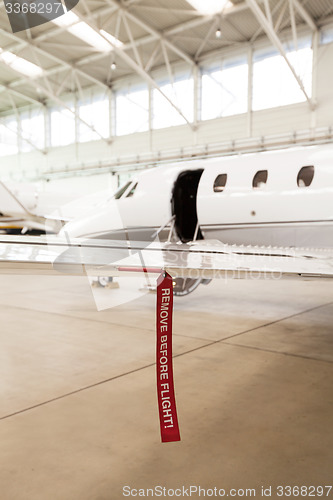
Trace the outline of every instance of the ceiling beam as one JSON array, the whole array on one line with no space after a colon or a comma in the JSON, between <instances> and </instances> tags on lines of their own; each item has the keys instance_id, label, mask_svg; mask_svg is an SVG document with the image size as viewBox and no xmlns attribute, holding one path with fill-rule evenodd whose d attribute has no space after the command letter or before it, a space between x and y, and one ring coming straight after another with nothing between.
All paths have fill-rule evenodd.
<instances>
[{"instance_id":1,"label":"ceiling beam","mask_svg":"<svg viewBox=\"0 0 333 500\"><path fill-rule=\"evenodd\" d=\"M26 100L31 103L34 104L42 105L44 104L40 101L26 94L11 88L8 85L0 84L0 93L6 93L6 92Z\"/></svg>"},{"instance_id":2,"label":"ceiling beam","mask_svg":"<svg viewBox=\"0 0 333 500\"><path fill-rule=\"evenodd\" d=\"M108 5L100 9L93 10L89 19L96 19L109 13L113 14L121 10L126 18L141 27L148 34L138 39L130 41L122 46L122 51L125 52L146 44L158 41L162 42L170 49L192 66L195 62L193 58L178 47L171 39L181 33L211 22L216 19L216 15L202 16L198 16L198 12L192 11L195 18L180 24L163 32L159 32L150 26L136 15L132 13L129 9L132 4L136 7L137 0L119 3L115 0L108 0ZM109 89L107 82L103 82L88 73L81 67L106 57L106 53L95 53L81 58L73 63L67 62L57 56L55 56L46 49L39 46L39 42L46 41L51 37L61 33L65 28L57 28L43 33L32 40L25 40L0 28L0 32L18 42L8 49L27 47L52 60L57 64L51 68L44 70L44 76L49 76L61 73L68 70L72 70L78 76L87 80L105 90ZM246 1L223 10L223 18L227 18L232 15L249 9L249 3ZM295 7L312 29L316 28L314 21L301 4L299 0L293 0ZM24 83L24 79L19 79L10 84L12 89ZM257 0L257 3L265 2L265 0ZM82 20L86 22L88 18L82 17ZM130 69L134 69L131 64ZM265 4L267 9L267 1Z\"/></svg>"},{"instance_id":3,"label":"ceiling beam","mask_svg":"<svg viewBox=\"0 0 333 500\"><path fill-rule=\"evenodd\" d=\"M149 33L156 39L163 40L164 45L174 52L188 63L193 66L195 65L195 61L186 53L169 40L165 34L164 35L160 32L148 24L137 16L138 15L133 14L123 7L119 6L120 10L122 11L126 18L130 20L136 24ZM111 5L120 5L114 0L106 0Z\"/></svg>"},{"instance_id":4,"label":"ceiling beam","mask_svg":"<svg viewBox=\"0 0 333 500\"><path fill-rule=\"evenodd\" d=\"M145 80L150 86L158 91L169 103L185 121L191 129L194 129L194 124L190 122L178 106L163 92L158 84L146 70L137 62L128 55L123 49L119 47L114 43L107 39L108 38L103 37L113 48L114 52L133 70ZM85 22L95 31L102 36L98 28L92 23L82 16L79 15L80 19Z\"/></svg>"},{"instance_id":5,"label":"ceiling beam","mask_svg":"<svg viewBox=\"0 0 333 500\"><path fill-rule=\"evenodd\" d=\"M44 31L35 37L34 36L34 41L36 44L42 42L51 38L55 36L60 35L66 30L66 26L59 26L50 22L50 29ZM111 14L119 10L114 6L107 5L107 6L94 10L91 14L91 18L94 19L100 17L104 18L107 14ZM22 41L22 38L19 40ZM7 50L11 50L10 48ZM12 48L15 49L15 47ZM73 11L74 13L74 8Z\"/></svg>"},{"instance_id":6,"label":"ceiling beam","mask_svg":"<svg viewBox=\"0 0 333 500\"><path fill-rule=\"evenodd\" d=\"M23 135L22 136L22 131L18 126L16 130L14 130L12 129L4 123L0 121L0 125L1 123L6 129L12 133L17 137L19 141L23 141L30 145L33 149L40 153L44 155L46 154L46 150L42 149L41 149L35 145L32 141Z\"/></svg>"},{"instance_id":7,"label":"ceiling beam","mask_svg":"<svg viewBox=\"0 0 333 500\"><path fill-rule=\"evenodd\" d=\"M183 31L181 27L184 26L184 30L190 29L196 26L200 26L209 22L216 17L214 16L207 16L203 17L197 18L193 21L188 22L177 26L177 28L173 28L164 31L160 33L161 37L156 37L155 35L149 34L135 40L136 47L143 46L161 39L169 38L179 32L179 33ZM98 60L102 59L106 55L102 53L95 53L81 58L75 62L75 67L80 67ZM126 43L122 46L122 50L128 51L133 49L133 44L130 42ZM191 64L193 62L191 58Z\"/></svg>"},{"instance_id":8,"label":"ceiling beam","mask_svg":"<svg viewBox=\"0 0 333 500\"><path fill-rule=\"evenodd\" d=\"M142 46L153 42L161 38L164 40L167 38L169 42L171 37L188 30L190 30L211 22L217 16L213 15L207 16L197 16L193 19L182 23L174 27L159 33L158 37L154 34L149 34L135 40L136 47ZM82 66L98 60L106 56L105 54L99 53L86 56L77 61L76 62L76 67ZM248 6L244 4L238 5L224 10L223 18L236 13L248 9ZM133 49L133 44L130 42L123 45L122 50L127 51ZM190 57L192 65L192 60Z\"/></svg>"},{"instance_id":9,"label":"ceiling beam","mask_svg":"<svg viewBox=\"0 0 333 500\"><path fill-rule=\"evenodd\" d=\"M318 28L313 18L303 6L300 2L299 0L292 0L294 6L299 13L307 23L313 32L317 31L319 29Z\"/></svg>"},{"instance_id":10,"label":"ceiling beam","mask_svg":"<svg viewBox=\"0 0 333 500\"><path fill-rule=\"evenodd\" d=\"M288 5L288 0L280 0L280 1L276 3L276 4L272 10L272 17L275 15L278 10L280 10L277 20L275 22L274 29L277 33L279 29L284 16ZM250 41L253 43L263 31L263 27L261 25L256 32L252 36Z\"/></svg>"},{"instance_id":11,"label":"ceiling beam","mask_svg":"<svg viewBox=\"0 0 333 500\"><path fill-rule=\"evenodd\" d=\"M46 40L51 36L55 35L59 32L64 31L64 27L36 37L32 42L21 38L2 29L0 31L20 44L8 48L7 50L14 50L26 46L36 50L41 54L51 59L60 65L44 71L44 76L49 76L70 69L76 71L80 76L89 80L93 83L105 89L109 88L107 84L95 78L88 73L78 67L99 59L105 57L105 53L101 53L93 54L81 59L77 64L71 64L45 50L38 45L41 41ZM108 6L93 12L92 19L107 13L121 11L125 18L135 23L147 32L149 36L145 37L145 43L156 40L162 41L167 47L192 66L195 64L192 58L170 41L163 35L136 16L132 14L123 6L112 0L108 0ZM137 49L141 42L137 44L135 40L131 39L129 43L124 47L124 50ZM79 16L82 21L87 22L90 18ZM12 85L17 86L21 84L23 80L19 80Z\"/></svg>"},{"instance_id":12,"label":"ceiling beam","mask_svg":"<svg viewBox=\"0 0 333 500\"><path fill-rule=\"evenodd\" d=\"M166 6L156 5L147 5L141 3L137 6L139 7L141 11L146 10L156 12L163 14L167 12L171 12L169 6L165 5ZM202 17L202 14L198 11L197 11L190 9L186 9L172 8L173 13L175 13L175 15L187 15L193 17L193 16Z\"/></svg>"},{"instance_id":13,"label":"ceiling beam","mask_svg":"<svg viewBox=\"0 0 333 500\"><path fill-rule=\"evenodd\" d=\"M262 26L268 37L272 43L278 50L284 59L297 82L307 101L309 104L311 110L315 109L315 104L312 100L307 93L303 83L292 64L290 62L285 51L282 43L275 31L273 27L259 6L256 0L246 0L246 1L252 12L258 21Z\"/></svg>"},{"instance_id":14,"label":"ceiling beam","mask_svg":"<svg viewBox=\"0 0 333 500\"><path fill-rule=\"evenodd\" d=\"M92 19L108 14L118 12L121 7L123 11L127 16L133 16L137 23L144 23L140 26L147 31L149 34L131 42L126 44L121 48L125 51L132 50L135 43L136 48L158 40L162 40L176 53L183 58L187 58L187 62L192 65L194 64L193 59L173 43L170 39L170 37L210 22L216 17L215 15L203 16L199 16L193 10L194 19L180 24L163 32L159 32L145 23L136 16L129 12L127 7L132 5L136 6L137 0L130 0L121 6L118 2L112 1L106 6L100 9L93 11L91 15ZM54 36L63 32L65 28L58 27L42 33L31 41L25 40L0 28L0 32L18 42L6 49L14 52L23 46L32 46L42 54L60 64L44 71L45 77L63 72L69 69L74 70L80 76L105 89L109 87L106 82L102 82L80 68L85 65L101 59L105 57L105 53L96 53L83 57L71 64L50 53L45 49L40 47L40 43L49 39ZM249 8L244 2L223 10L223 18ZM23 83L22 80L12 83L14 87Z\"/></svg>"},{"instance_id":15,"label":"ceiling beam","mask_svg":"<svg viewBox=\"0 0 333 500\"><path fill-rule=\"evenodd\" d=\"M75 66L52 54L46 50L42 48L36 44L35 40L31 41L25 40L12 33L8 32L1 28L0 29L0 33L20 43L15 48L29 47L31 49L36 51L42 55L52 60L64 68L62 70L66 70L70 69L76 72L82 77L101 87L105 90L109 88L107 85L96 78ZM50 70L44 70L44 76L47 76L56 72L60 69L58 66L56 71L53 70L53 68ZM6 48L6 50L13 51L13 47L11 48ZM22 82L18 81L17 83L18 85Z\"/></svg>"},{"instance_id":16,"label":"ceiling beam","mask_svg":"<svg viewBox=\"0 0 333 500\"><path fill-rule=\"evenodd\" d=\"M73 110L67 103L62 100L51 90L45 87L38 84L42 93L48 97L50 101L54 102L64 109L68 111L73 117L73 119L77 119L79 121L95 133L102 140L108 144L110 144L110 139L103 136L96 130L94 126L87 122L82 118L80 116L77 110ZM23 77L23 80L34 88L36 84L34 79L27 77ZM20 92L21 96L26 98L28 101L32 99L24 93ZM10 85L3 87L4 91L12 91ZM7 66L0 60L0 65ZM42 103L37 101L39 105Z\"/></svg>"},{"instance_id":17,"label":"ceiling beam","mask_svg":"<svg viewBox=\"0 0 333 500\"><path fill-rule=\"evenodd\" d=\"M217 18L214 18L212 23L201 43L198 49L195 54L195 58L196 62L198 60L200 55L207 44L207 43L213 32L214 32L219 28L220 22L219 18L215 17Z\"/></svg>"},{"instance_id":18,"label":"ceiling beam","mask_svg":"<svg viewBox=\"0 0 333 500\"><path fill-rule=\"evenodd\" d=\"M181 23L176 26L160 32L159 33L163 40L168 39L168 42L173 37L206 24L211 23L216 17L216 15L197 15L195 11L192 12L195 18ZM249 10L249 8L243 1L243 3L224 9L223 14L223 19L245 10ZM135 40L136 47L141 46L157 41L156 35L149 34ZM94 54L81 58L77 63L78 67L84 65L102 58L104 54ZM122 48L124 51L131 50L133 47L131 43L126 43Z\"/></svg>"}]
</instances>

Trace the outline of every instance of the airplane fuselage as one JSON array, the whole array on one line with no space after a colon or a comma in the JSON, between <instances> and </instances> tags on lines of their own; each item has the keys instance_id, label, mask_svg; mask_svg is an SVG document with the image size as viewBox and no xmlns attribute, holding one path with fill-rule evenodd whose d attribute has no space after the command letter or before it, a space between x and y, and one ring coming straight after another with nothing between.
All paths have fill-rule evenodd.
<instances>
[{"instance_id":1,"label":"airplane fuselage","mask_svg":"<svg viewBox=\"0 0 333 500\"><path fill-rule=\"evenodd\" d=\"M151 241L157 236L162 240L168 237L171 223L162 229L174 216L174 229L180 241L187 242L195 238L216 239L228 244L262 245L310 247L333 247L333 146L327 145L249 154L220 158L198 160L156 168L146 171L128 184L127 188L87 216L68 223L64 229L70 236L79 237L140 240Z\"/></svg>"}]
</instances>

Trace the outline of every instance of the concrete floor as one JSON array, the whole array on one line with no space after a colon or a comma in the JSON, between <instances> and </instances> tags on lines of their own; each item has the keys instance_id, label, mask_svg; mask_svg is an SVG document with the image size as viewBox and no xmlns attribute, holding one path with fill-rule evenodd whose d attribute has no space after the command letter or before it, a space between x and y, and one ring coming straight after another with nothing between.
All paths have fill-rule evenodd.
<instances>
[{"instance_id":1,"label":"concrete floor","mask_svg":"<svg viewBox=\"0 0 333 500\"><path fill-rule=\"evenodd\" d=\"M86 278L59 277L1 276L0 303L0 379L1 395L0 420L0 499L5 500L115 500L123 498L123 486L134 488L153 488L159 485L173 489L195 485L205 488L243 489L256 488L256 496L261 498L261 485L274 487L271 498L278 498L275 488L279 485L332 485L333 445L333 304L332 283L328 281L217 281L198 290L188 297L176 299L174 323L175 384L182 442L161 444L157 411L154 362L155 340L155 295L148 294L121 306L98 312Z\"/></svg>"}]
</instances>

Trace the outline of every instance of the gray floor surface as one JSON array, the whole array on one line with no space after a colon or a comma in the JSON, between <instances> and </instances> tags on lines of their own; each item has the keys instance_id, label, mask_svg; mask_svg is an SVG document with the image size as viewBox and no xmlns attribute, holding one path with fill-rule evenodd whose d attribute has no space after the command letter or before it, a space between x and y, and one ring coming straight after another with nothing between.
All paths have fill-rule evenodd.
<instances>
[{"instance_id":1,"label":"gray floor surface","mask_svg":"<svg viewBox=\"0 0 333 500\"><path fill-rule=\"evenodd\" d=\"M174 370L178 411L182 442L161 444L157 409L155 373L155 294L143 294L137 299L112 308L98 311L87 278L66 277L0 276L0 334L2 347L0 351L0 496L1 500L115 500L125 498L123 487L144 491L160 486L172 490L193 487L191 498L204 498L193 488L212 489L239 490L256 489L256 497L261 497L261 486L272 487L272 498L278 498L277 486L325 486L333 483L333 295L331 281L268 281L242 280L216 281L186 297L175 299L174 324ZM97 303L115 295L113 290L94 290Z\"/></svg>"}]
</instances>

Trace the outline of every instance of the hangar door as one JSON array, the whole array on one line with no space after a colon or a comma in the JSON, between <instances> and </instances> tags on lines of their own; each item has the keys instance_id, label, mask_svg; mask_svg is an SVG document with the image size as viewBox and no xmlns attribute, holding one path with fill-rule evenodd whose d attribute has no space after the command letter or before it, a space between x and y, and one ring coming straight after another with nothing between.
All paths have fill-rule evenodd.
<instances>
[{"instance_id":1,"label":"hangar door","mask_svg":"<svg viewBox=\"0 0 333 500\"><path fill-rule=\"evenodd\" d=\"M198 221L197 212L197 194L199 182L204 169L199 169L197 170L190 170L182 172L178 177L174 185L172 196L172 213L175 217L175 229L178 236L182 242L188 242L193 240ZM197 239L203 239L200 229L199 228Z\"/></svg>"}]
</instances>

